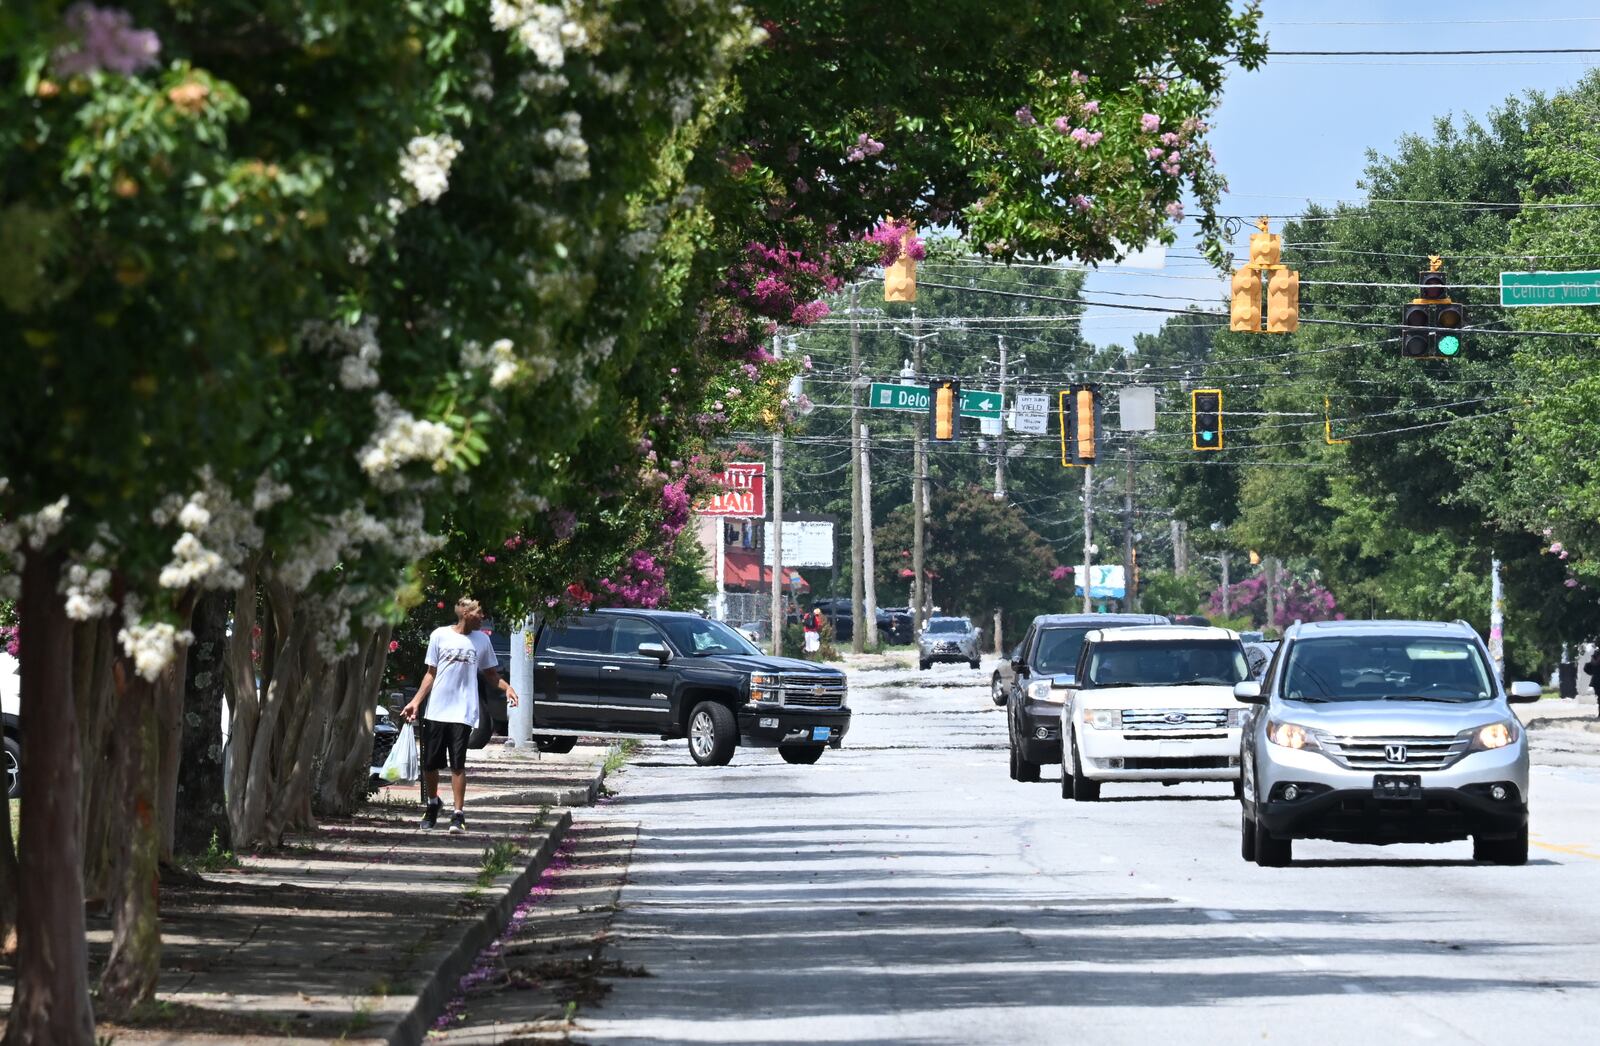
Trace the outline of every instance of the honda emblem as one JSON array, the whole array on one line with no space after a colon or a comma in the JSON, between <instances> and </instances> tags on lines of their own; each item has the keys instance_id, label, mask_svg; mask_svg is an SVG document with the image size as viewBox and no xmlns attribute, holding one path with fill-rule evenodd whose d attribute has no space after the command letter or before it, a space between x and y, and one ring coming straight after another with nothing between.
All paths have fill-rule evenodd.
<instances>
[{"instance_id":1,"label":"honda emblem","mask_svg":"<svg viewBox=\"0 0 1600 1046\"><path fill-rule=\"evenodd\" d=\"M1402 763L1406 762L1407 752L1406 746L1397 744L1385 745L1385 757L1387 762L1392 763Z\"/></svg>"}]
</instances>

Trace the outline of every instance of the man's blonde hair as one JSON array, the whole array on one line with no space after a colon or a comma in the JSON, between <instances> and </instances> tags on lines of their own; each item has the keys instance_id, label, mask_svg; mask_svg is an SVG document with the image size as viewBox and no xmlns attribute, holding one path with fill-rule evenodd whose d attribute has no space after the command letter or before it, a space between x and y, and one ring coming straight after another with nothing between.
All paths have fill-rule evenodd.
<instances>
[{"instance_id":1,"label":"man's blonde hair","mask_svg":"<svg viewBox=\"0 0 1600 1046\"><path fill-rule=\"evenodd\" d=\"M459 619L471 614L482 615L482 608L478 600L469 596L463 596L455 603L455 611Z\"/></svg>"}]
</instances>

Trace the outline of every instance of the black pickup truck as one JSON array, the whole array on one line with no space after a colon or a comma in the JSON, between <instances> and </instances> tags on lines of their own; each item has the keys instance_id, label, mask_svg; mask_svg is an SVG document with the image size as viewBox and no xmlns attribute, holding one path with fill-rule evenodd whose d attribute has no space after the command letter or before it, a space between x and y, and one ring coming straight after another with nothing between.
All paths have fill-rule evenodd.
<instances>
[{"instance_id":1,"label":"black pickup truck","mask_svg":"<svg viewBox=\"0 0 1600 1046\"><path fill-rule=\"evenodd\" d=\"M838 670L802 660L766 656L730 626L689 613L643 610L601 610L542 625L536 638L533 707L535 739L543 750L567 751L578 734L655 736L663 739L688 738L691 757L700 765L726 765L738 745L776 747L785 762L814 764L828 747L838 748L850 724L845 675Z\"/></svg>"}]
</instances>

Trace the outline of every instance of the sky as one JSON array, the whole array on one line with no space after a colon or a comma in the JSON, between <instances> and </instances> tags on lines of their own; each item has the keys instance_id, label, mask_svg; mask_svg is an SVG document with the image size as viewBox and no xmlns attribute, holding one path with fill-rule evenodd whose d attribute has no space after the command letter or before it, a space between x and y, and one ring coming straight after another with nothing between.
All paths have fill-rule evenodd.
<instances>
[{"instance_id":1,"label":"sky","mask_svg":"<svg viewBox=\"0 0 1600 1046\"><path fill-rule=\"evenodd\" d=\"M1436 115L1482 116L1512 95L1535 89L1549 94L1572 83L1600 62L1600 55L1433 56L1433 50L1600 47L1600 5L1591 0L1520 0L1455 0L1425 4L1372 0L1264 0L1263 26L1272 50L1407 50L1420 57L1280 57L1254 72L1233 69L1212 124L1211 142L1231 187L1218 212L1245 216L1295 214L1309 200L1324 204L1363 197L1357 186L1369 147L1387 155L1403 134L1429 134ZM1193 221L1185 221L1160 270L1126 268L1090 273L1085 287L1087 299L1182 308L1170 295L1220 303L1226 288L1193 248ZM1155 332L1163 315L1090 306L1081 327L1093 344L1129 346L1135 332ZM1242 258L1251 228L1247 223L1234 254Z\"/></svg>"}]
</instances>

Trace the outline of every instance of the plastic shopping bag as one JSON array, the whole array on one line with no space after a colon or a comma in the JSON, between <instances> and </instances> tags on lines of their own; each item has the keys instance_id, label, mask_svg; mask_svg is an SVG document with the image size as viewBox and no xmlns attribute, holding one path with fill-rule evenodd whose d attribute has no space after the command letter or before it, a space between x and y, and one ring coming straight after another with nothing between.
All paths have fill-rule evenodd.
<instances>
[{"instance_id":1,"label":"plastic shopping bag","mask_svg":"<svg viewBox=\"0 0 1600 1046\"><path fill-rule=\"evenodd\" d=\"M416 780L419 775L420 767L414 728L411 723L406 723L401 728L380 773L381 779L387 783Z\"/></svg>"}]
</instances>

